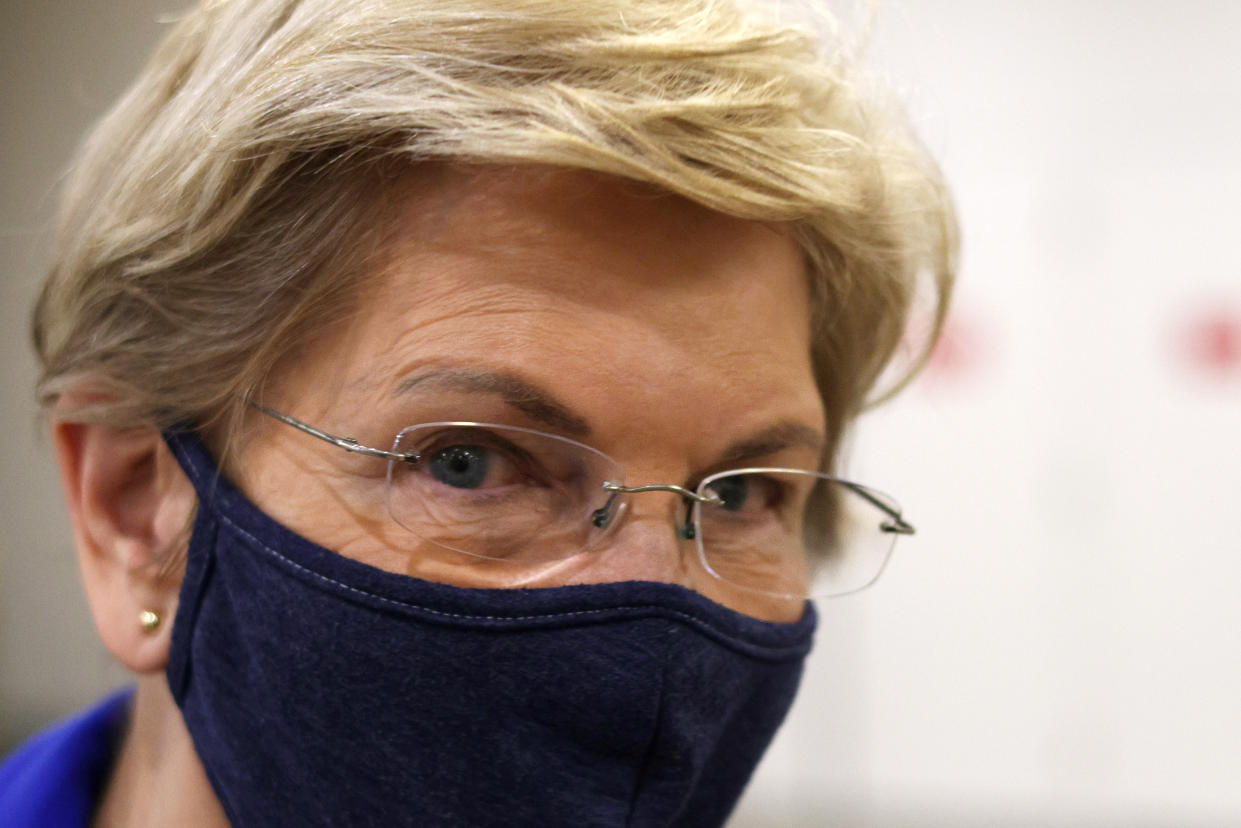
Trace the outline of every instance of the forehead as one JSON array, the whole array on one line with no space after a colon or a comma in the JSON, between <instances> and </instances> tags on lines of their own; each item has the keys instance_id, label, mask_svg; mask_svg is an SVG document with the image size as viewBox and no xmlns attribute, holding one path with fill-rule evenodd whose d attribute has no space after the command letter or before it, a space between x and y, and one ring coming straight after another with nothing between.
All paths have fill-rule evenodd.
<instances>
[{"instance_id":1,"label":"forehead","mask_svg":"<svg viewBox=\"0 0 1241 828\"><path fill-rule=\"evenodd\" d=\"M441 257L449 260L490 259L502 267L507 261L519 266L505 269L505 279L522 276L571 295L589 283L593 296L610 297L615 293L651 290L672 298L728 286L740 300L749 292L768 294L777 287L791 292L804 305L804 269L800 254L783 226L735 218L649 185L592 172L550 167L463 167L442 166L412 177L400 195L390 262L396 271ZM520 266L531 262L547 265L537 270ZM610 277L611 292L601 277Z\"/></svg>"},{"instance_id":2,"label":"forehead","mask_svg":"<svg viewBox=\"0 0 1241 828\"><path fill-rule=\"evenodd\" d=\"M800 252L783 227L734 218L651 187L601 174L552 168L440 167L421 171L400 186L384 263L362 293L353 329L330 349L345 382L362 384L378 393L397 387L411 372L440 365L518 372L583 408L587 418L604 419L615 406L653 406L674 416L708 405L754 411L780 405L817 425L821 415L809 362L809 314L805 271Z\"/></svg>"}]
</instances>

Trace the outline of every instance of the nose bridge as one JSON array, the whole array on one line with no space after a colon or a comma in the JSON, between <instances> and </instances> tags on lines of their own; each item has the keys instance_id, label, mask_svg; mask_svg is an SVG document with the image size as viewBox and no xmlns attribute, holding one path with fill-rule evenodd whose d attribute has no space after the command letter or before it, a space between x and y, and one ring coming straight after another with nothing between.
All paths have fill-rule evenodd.
<instances>
[{"instance_id":1,"label":"nose bridge","mask_svg":"<svg viewBox=\"0 0 1241 828\"><path fill-rule=\"evenodd\" d=\"M604 553L608 557L609 568L619 580L653 580L692 586L688 568L696 553L693 542L682 538L677 530L685 523L687 501L677 489L681 487L633 487L627 490L625 510L606 543Z\"/></svg>"},{"instance_id":2,"label":"nose bridge","mask_svg":"<svg viewBox=\"0 0 1241 828\"><path fill-rule=\"evenodd\" d=\"M702 499L695 493L681 486L670 484L645 484L643 485L619 487L618 489L627 500L627 510L628 516L625 521L647 520L658 522L671 528L675 534L686 523L695 501Z\"/></svg>"},{"instance_id":3,"label":"nose bridge","mask_svg":"<svg viewBox=\"0 0 1241 828\"><path fill-rule=\"evenodd\" d=\"M698 503L708 503L719 504L719 499L712 493L700 494L693 490L674 484L656 483L630 486L612 482L604 483L604 488L615 496L648 495L655 493L665 493L673 495L673 498L664 498L665 502L670 502L678 531L688 524L693 507Z\"/></svg>"}]
</instances>

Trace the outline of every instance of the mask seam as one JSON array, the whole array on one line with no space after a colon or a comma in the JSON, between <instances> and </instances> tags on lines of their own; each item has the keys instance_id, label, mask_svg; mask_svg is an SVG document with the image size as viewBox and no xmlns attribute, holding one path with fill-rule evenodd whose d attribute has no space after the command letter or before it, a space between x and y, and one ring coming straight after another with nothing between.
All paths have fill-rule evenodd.
<instances>
[{"instance_id":1,"label":"mask seam","mask_svg":"<svg viewBox=\"0 0 1241 828\"><path fill-rule=\"evenodd\" d=\"M223 513L213 510L219 519L257 545L268 554L313 578L363 597L396 606L428 613L439 617L464 620L497 621L521 621L602 615L621 609L653 610L665 616L675 616L694 625L704 627L725 638L732 638L731 634L719 629L707 621L694 615L654 604L636 604L604 609L584 610L568 610L560 612L510 616L482 615L449 612L382 596L341 582L315 571L292 560L267 544ZM775 648L762 645L748 644L747 648L758 648L766 651L774 657L785 655L800 655L804 650L804 645Z\"/></svg>"}]
</instances>

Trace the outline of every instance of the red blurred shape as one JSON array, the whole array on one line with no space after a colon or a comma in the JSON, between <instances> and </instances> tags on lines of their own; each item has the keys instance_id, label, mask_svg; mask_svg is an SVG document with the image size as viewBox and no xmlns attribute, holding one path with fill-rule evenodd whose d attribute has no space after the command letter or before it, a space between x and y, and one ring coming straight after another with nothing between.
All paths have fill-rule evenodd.
<instances>
[{"instance_id":1,"label":"red blurred shape","mask_svg":"<svg viewBox=\"0 0 1241 828\"><path fill-rule=\"evenodd\" d=\"M925 368L925 379L934 382L960 381L978 373L981 366L983 337L979 326L966 317L954 314L946 320L937 343L931 353Z\"/></svg>"},{"instance_id":2,"label":"red blurred shape","mask_svg":"<svg viewBox=\"0 0 1241 828\"><path fill-rule=\"evenodd\" d=\"M1183 353L1190 365L1205 373L1216 375L1227 375L1241 369L1241 310L1229 308L1213 308L1205 310L1190 318L1184 328Z\"/></svg>"}]
</instances>

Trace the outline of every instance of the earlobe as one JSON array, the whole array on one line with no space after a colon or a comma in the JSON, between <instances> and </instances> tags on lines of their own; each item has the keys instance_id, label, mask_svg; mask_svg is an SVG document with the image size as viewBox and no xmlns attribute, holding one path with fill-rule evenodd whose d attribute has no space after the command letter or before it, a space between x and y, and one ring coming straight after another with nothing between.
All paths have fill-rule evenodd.
<instances>
[{"instance_id":1,"label":"earlobe","mask_svg":"<svg viewBox=\"0 0 1241 828\"><path fill-rule=\"evenodd\" d=\"M104 644L121 663L138 674L161 670L167 662L171 623L180 576L169 563L181 553L196 500L194 492L159 433L152 429L120 429L102 425L56 420L51 429L88 600Z\"/></svg>"}]
</instances>

